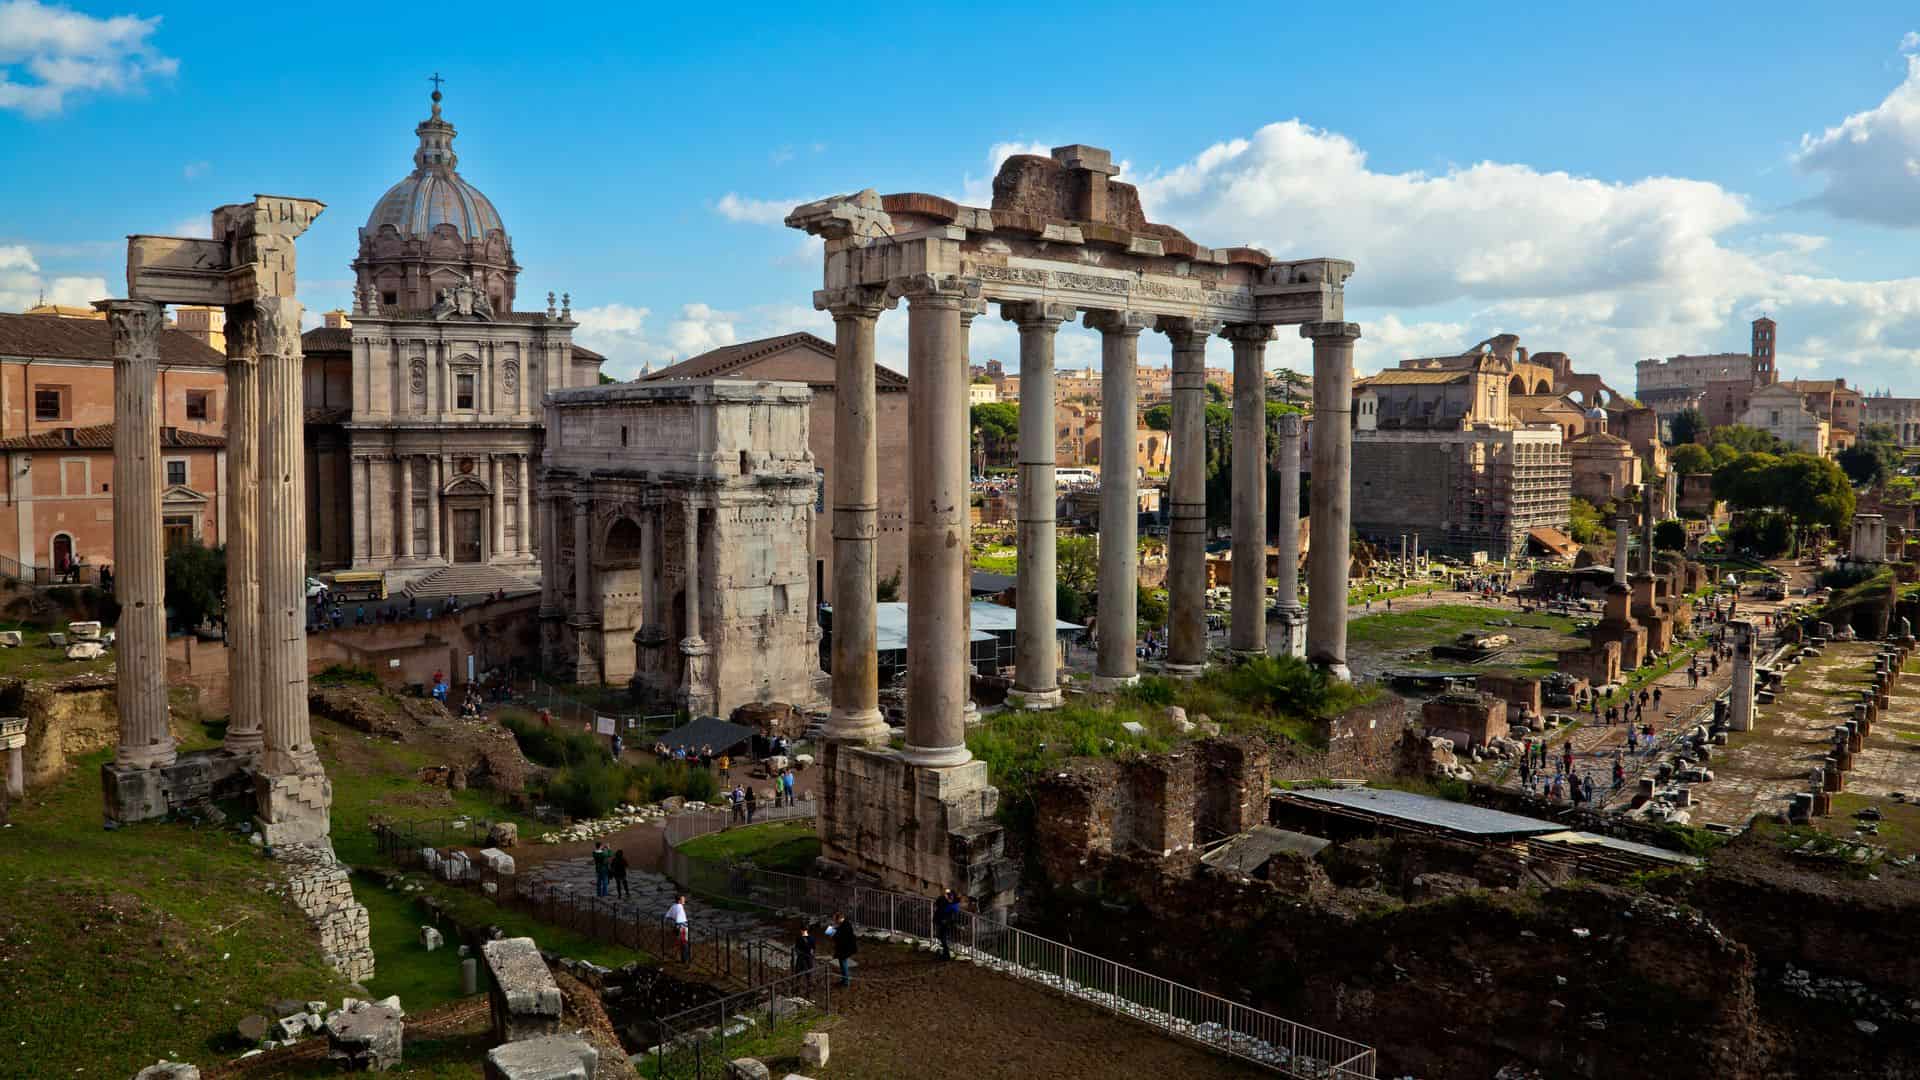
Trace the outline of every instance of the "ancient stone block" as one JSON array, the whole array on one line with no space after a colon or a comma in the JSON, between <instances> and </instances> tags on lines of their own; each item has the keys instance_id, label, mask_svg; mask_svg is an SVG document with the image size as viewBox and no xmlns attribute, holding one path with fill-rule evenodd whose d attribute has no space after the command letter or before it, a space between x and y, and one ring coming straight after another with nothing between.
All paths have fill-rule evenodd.
<instances>
[{"instance_id":1,"label":"ancient stone block","mask_svg":"<svg viewBox=\"0 0 1920 1080\"><path fill-rule=\"evenodd\" d=\"M404 1013L395 1006L356 1001L351 1007L333 1012L326 1018L325 1029L329 1044L328 1057L352 1071L384 1070L393 1068L402 1063Z\"/></svg>"},{"instance_id":2,"label":"ancient stone block","mask_svg":"<svg viewBox=\"0 0 1920 1080\"><path fill-rule=\"evenodd\" d=\"M829 1058L829 1035L824 1032L809 1032L804 1037L800 1056L803 1063L811 1067L825 1067Z\"/></svg>"},{"instance_id":3,"label":"ancient stone block","mask_svg":"<svg viewBox=\"0 0 1920 1080\"><path fill-rule=\"evenodd\" d=\"M481 948L493 981L489 992L494 1036L505 1043L553 1034L559 1030L562 1011L562 994L532 938L521 937L486 942Z\"/></svg>"},{"instance_id":4,"label":"ancient stone block","mask_svg":"<svg viewBox=\"0 0 1920 1080\"><path fill-rule=\"evenodd\" d=\"M134 1080L200 1080L200 1072L195 1065L162 1060L154 1065L143 1068L135 1075Z\"/></svg>"},{"instance_id":5,"label":"ancient stone block","mask_svg":"<svg viewBox=\"0 0 1920 1080\"><path fill-rule=\"evenodd\" d=\"M551 1034L507 1043L488 1051L484 1068L485 1080L593 1080L600 1055L593 1046L580 1036Z\"/></svg>"},{"instance_id":6,"label":"ancient stone block","mask_svg":"<svg viewBox=\"0 0 1920 1080\"><path fill-rule=\"evenodd\" d=\"M1486 693L1455 691L1425 702L1421 713L1429 736L1450 738L1460 750L1487 745L1494 737L1508 735L1507 702Z\"/></svg>"},{"instance_id":7,"label":"ancient stone block","mask_svg":"<svg viewBox=\"0 0 1920 1080\"><path fill-rule=\"evenodd\" d=\"M515 862L513 858L497 848L488 848L479 852L479 856L489 871L497 874L512 875L515 871Z\"/></svg>"},{"instance_id":8,"label":"ancient stone block","mask_svg":"<svg viewBox=\"0 0 1920 1080\"><path fill-rule=\"evenodd\" d=\"M749 1058L741 1058L728 1062L726 1069L726 1080L769 1080L770 1074L768 1067L757 1059Z\"/></svg>"},{"instance_id":9,"label":"ancient stone block","mask_svg":"<svg viewBox=\"0 0 1920 1080\"><path fill-rule=\"evenodd\" d=\"M444 942L442 935L437 929L431 926L421 926L419 933L419 938L421 943L428 952L434 951L443 946Z\"/></svg>"},{"instance_id":10,"label":"ancient stone block","mask_svg":"<svg viewBox=\"0 0 1920 1080\"><path fill-rule=\"evenodd\" d=\"M517 824L510 822L495 822L489 827L488 842L491 847L503 849L517 846L518 836Z\"/></svg>"}]
</instances>

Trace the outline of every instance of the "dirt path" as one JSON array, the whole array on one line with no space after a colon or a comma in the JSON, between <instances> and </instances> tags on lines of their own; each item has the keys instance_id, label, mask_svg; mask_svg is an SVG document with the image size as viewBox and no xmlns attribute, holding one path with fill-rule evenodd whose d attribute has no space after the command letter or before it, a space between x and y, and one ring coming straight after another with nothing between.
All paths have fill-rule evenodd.
<instances>
[{"instance_id":1,"label":"dirt path","mask_svg":"<svg viewBox=\"0 0 1920 1080\"><path fill-rule=\"evenodd\" d=\"M929 955L879 947L865 947L852 989L836 994L830 1075L847 1080L887 1080L908 1076L930 1080L1039 1080L1105 1080L1118 1075L1209 1080L1273 1075L1032 985L961 962L943 963Z\"/></svg>"}]
</instances>

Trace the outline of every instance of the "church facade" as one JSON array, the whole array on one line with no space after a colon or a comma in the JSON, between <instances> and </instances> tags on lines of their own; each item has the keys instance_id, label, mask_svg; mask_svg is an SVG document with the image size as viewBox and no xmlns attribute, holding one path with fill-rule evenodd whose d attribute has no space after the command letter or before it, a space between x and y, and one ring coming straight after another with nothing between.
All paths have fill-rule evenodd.
<instances>
[{"instance_id":1,"label":"church facade","mask_svg":"<svg viewBox=\"0 0 1920 1080\"><path fill-rule=\"evenodd\" d=\"M597 384L603 356L574 344L570 304L548 295L544 310L516 311L517 265L510 236L491 201L457 172L453 125L443 119L436 89L430 117L417 126L414 170L379 199L359 233L353 309L305 335L309 545L322 569L386 570L392 584L412 583L425 594L484 591L539 579L540 504L535 490L543 441L543 397L548 391Z\"/></svg>"}]
</instances>

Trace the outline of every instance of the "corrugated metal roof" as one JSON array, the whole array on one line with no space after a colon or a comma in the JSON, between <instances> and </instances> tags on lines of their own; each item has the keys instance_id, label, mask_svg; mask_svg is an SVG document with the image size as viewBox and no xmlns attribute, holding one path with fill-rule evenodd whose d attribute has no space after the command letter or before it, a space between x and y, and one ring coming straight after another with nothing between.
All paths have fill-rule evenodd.
<instances>
[{"instance_id":1,"label":"corrugated metal roof","mask_svg":"<svg viewBox=\"0 0 1920 1080\"><path fill-rule=\"evenodd\" d=\"M1672 863L1676 865L1699 866L1705 861L1697 857L1627 840L1592 833L1575 831L1564 831L1534 837L1533 841L1561 844L1577 847L1584 846L1598 846Z\"/></svg>"},{"instance_id":2,"label":"corrugated metal roof","mask_svg":"<svg viewBox=\"0 0 1920 1080\"><path fill-rule=\"evenodd\" d=\"M1485 836L1510 835L1536 835L1564 831L1559 824L1434 797L1391 789L1356 788L1341 790L1317 789L1298 789L1287 792L1286 797L1370 813L1419 825L1432 826L1466 834Z\"/></svg>"}]
</instances>

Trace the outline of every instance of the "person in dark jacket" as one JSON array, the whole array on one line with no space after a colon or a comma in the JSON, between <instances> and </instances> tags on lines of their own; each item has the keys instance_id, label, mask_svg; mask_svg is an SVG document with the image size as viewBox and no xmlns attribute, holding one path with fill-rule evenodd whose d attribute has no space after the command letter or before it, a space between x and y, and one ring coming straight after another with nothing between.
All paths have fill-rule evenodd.
<instances>
[{"instance_id":1,"label":"person in dark jacket","mask_svg":"<svg viewBox=\"0 0 1920 1080\"><path fill-rule=\"evenodd\" d=\"M959 919L960 903L957 893L949 887L936 902L934 914L935 929L943 960L952 960L951 940Z\"/></svg>"},{"instance_id":2,"label":"person in dark jacket","mask_svg":"<svg viewBox=\"0 0 1920 1080\"><path fill-rule=\"evenodd\" d=\"M610 861L610 872L613 883L619 896L625 898L629 896L628 875L629 864L623 848L615 851Z\"/></svg>"},{"instance_id":3,"label":"person in dark jacket","mask_svg":"<svg viewBox=\"0 0 1920 1080\"><path fill-rule=\"evenodd\" d=\"M794 944L793 959L793 969L796 974L811 971L815 965L816 943L811 926L803 926Z\"/></svg>"},{"instance_id":4,"label":"person in dark jacket","mask_svg":"<svg viewBox=\"0 0 1920 1080\"><path fill-rule=\"evenodd\" d=\"M833 954L839 969L839 985L843 987L850 986L850 962L858 948L857 939L853 926L843 913L836 913L834 921L827 931L833 940Z\"/></svg>"}]
</instances>

